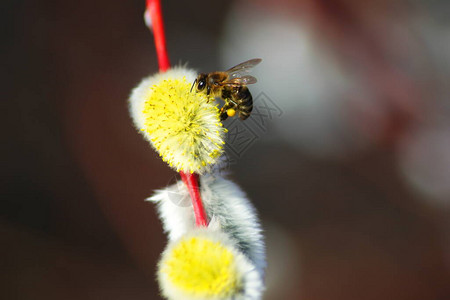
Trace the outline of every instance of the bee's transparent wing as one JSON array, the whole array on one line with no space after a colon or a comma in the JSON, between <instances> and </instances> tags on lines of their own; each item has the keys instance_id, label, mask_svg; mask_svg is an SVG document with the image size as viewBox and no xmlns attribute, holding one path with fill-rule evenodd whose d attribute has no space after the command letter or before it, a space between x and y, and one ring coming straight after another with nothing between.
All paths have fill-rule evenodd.
<instances>
[{"instance_id":1,"label":"bee's transparent wing","mask_svg":"<svg viewBox=\"0 0 450 300\"><path fill-rule=\"evenodd\" d=\"M257 80L255 77L248 75L244 75L244 76L236 78L232 78L222 83L222 85L233 86L239 86L244 85L253 84L257 82Z\"/></svg>"},{"instance_id":2,"label":"bee's transparent wing","mask_svg":"<svg viewBox=\"0 0 450 300\"><path fill-rule=\"evenodd\" d=\"M244 74L249 73L251 69L262 61L263 60L259 58L255 58L241 63L233 67L226 71L224 72L228 73L229 78L232 79L243 77L244 77ZM253 83L255 82L250 82Z\"/></svg>"}]
</instances>

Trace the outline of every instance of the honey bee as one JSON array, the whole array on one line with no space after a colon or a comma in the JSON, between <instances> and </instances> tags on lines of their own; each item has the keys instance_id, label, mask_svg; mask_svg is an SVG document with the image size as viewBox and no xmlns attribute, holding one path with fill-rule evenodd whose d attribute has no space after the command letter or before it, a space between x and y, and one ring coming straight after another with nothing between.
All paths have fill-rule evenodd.
<instances>
[{"instance_id":1,"label":"honey bee","mask_svg":"<svg viewBox=\"0 0 450 300\"><path fill-rule=\"evenodd\" d=\"M263 60L256 58L241 63L225 71L219 71L208 73L200 73L195 80L191 89L195 86L198 92L206 91L206 95L211 95L215 97L220 97L225 103L220 110L219 113L221 121L233 116L237 113L242 121L249 117L253 107L253 100L250 92L246 85L258 82L256 78L247 74L251 69Z\"/></svg>"}]
</instances>

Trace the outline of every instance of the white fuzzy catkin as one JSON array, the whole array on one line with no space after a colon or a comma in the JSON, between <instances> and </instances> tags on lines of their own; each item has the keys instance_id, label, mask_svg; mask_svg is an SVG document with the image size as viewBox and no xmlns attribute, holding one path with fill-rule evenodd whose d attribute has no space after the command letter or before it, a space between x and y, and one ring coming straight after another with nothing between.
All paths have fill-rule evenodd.
<instances>
[{"instance_id":1,"label":"white fuzzy catkin","mask_svg":"<svg viewBox=\"0 0 450 300\"><path fill-rule=\"evenodd\" d=\"M177 67L145 78L132 92L129 101L129 108L130 114L136 127L151 144L160 155L174 170L202 174L208 172L218 161L220 156L223 152L224 138L226 130L219 119L219 112L213 97L197 91L192 85L197 75L195 71L181 67Z\"/></svg>"},{"instance_id":2,"label":"white fuzzy catkin","mask_svg":"<svg viewBox=\"0 0 450 300\"><path fill-rule=\"evenodd\" d=\"M264 270L266 266L265 253L265 249L261 226L258 220L255 209L247 198L245 194L236 184L229 180L217 175L206 175L200 177L201 194L203 202L207 215L211 217L209 227L218 227L231 238L235 242L237 247L255 266L263 278ZM185 234L195 228L195 221L188 190L180 180L179 182L164 189L157 191L149 200L158 204L158 212L163 224L164 229L171 241L179 239Z\"/></svg>"},{"instance_id":3,"label":"white fuzzy catkin","mask_svg":"<svg viewBox=\"0 0 450 300\"><path fill-rule=\"evenodd\" d=\"M171 78L181 78L185 77L188 81L193 82L198 74L194 70L183 68L171 68L168 72L160 73L144 78L132 91L130 96L129 103L129 111L134 124L138 130L139 130L145 127L145 121L146 117L143 113L144 107L149 89L154 85L163 80ZM144 136L150 141L150 137L145 135Z\"/></svg>"},{"instance_id":4,"label":"white fuzzy catkin","mask_svg":"<svg viewBox=\"0 0 450 300\"><path fill-rule=\"evenodd\" d=\"M264 289L263 277L250 260L238 249L236 242L218 228L196 228L189 230L179 239L171 240L163 253L158 266L158 278L163 296L171 300L260 300ZM218 247L225 249L232 257L227 259L232 267L224 269L217 266L228 262L217 257L217 251L213 250ZM235 284L223 286L221 280L235 278ZM211 263L221 269L219 270L207 266ZM212 251L208 250L208 242ZM180 249L181 243L185 246ZM186 247L187 244L195 247ZM192 239L197 239L193 244Z\"/></svg>"}]
</instances>

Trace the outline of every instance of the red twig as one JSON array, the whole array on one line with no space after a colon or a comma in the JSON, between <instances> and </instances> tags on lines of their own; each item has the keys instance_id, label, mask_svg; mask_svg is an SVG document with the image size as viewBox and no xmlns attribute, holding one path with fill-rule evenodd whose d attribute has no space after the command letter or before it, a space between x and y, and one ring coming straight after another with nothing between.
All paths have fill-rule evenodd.
<instances>
[{"instance_id":1,"label":"red twig","mask_svg":"<svg viewBox=\"0 0 450 300\"><path fill-rule=\"evenodd\" d=\"M148 24L153 32L155 45L158 58L159 68L161 72L163 72L170 68L170 63L166 46L165 34L160 0L147 0L146 3L147 8L146 12L147 16L150 16L150 24Z\"/></svg>"},{"instance_id":2,"label":"red twig","mask_svg":"<svg viewBox=\"0 0 450 300\"><path fill-rule=\"evenodd\" d=\"M198 181L199 175L194 173L192 174L181 171L180 174L183 181L188 188L191 197L197 226L207 226L208 223L206 214L203 205L200 195L200 193Z\"/></svg>"},{"instance_id":3,"label":"red twig","mask_svg":"<svg viewBox=\"0 0 450 300\"><path fill-rule=\"evenodd\" d=\"M146 0L146 18L150 17L150 20L147 19L147 24L153 32L155 45L158 58L159 68L160 72L164 72L170 68L170 63L167 50L160 0ZM180 174L183 181L186 185L190 194L197 226L207 226L208 222L207 218L200 194L198 178L199 178L198 174L185 173L181 171Z\"/></svg>"}]
</instances>

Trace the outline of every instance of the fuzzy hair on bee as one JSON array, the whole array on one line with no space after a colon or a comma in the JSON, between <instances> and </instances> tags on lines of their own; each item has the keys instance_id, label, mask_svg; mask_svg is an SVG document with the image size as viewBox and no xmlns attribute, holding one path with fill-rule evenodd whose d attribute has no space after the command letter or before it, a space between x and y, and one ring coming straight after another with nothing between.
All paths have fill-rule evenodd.
<instances>
[{"instance_id":1,"label":"fuzzy hair on bee","mask_svg":"<svg viewBox=\"0 0 450 300\"><path fill-rule=\"evenodd\" d=\"M246 74L250 72L253 67L259 64L262 60L258 58L254 58L241 63L225 71L217 71L209 73L199 73L192 86L191 91L195 87L196 91L200 93L204 93L208 96L220 97L225 103L220 110L219 113L221 121L233 116L238 112L239 117L242 121L248 118L253 108L253 98L247 86L249 84L257 83L257 78Z\"/></svg>"}]
</instances>

